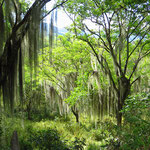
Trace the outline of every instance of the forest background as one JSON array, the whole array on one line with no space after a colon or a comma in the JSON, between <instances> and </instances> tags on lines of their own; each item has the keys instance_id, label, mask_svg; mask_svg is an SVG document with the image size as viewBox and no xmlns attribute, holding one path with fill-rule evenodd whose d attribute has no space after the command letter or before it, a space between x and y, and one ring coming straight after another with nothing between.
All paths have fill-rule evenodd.
<instances>
[{"instance_id":1,"label":"forest background","mask_svg":"<svg viewBox=\"0 0 150 150\"><path fill-rule=\"evenodd\" d=\"M0 0L0 110L1 114L0 121L0 144L3 149L13 149L13 143L11 138L14 131L19 132L17 145L20 145L20 149L78 149L148 149L150 145L149 98L149 76L150 30L150 19L149 14L150 8L150 4L148 0L142 1L124 0L120 1L96 0L60 0L56 2L49 0L36 0L32 2L21 0ZM59 8L63 10L73 23L65 29L69 32L61 35L57 27L58 14ZM54 3L53 7L48 10L45 8L47 3Z\"/></svg>"}]
</instances>

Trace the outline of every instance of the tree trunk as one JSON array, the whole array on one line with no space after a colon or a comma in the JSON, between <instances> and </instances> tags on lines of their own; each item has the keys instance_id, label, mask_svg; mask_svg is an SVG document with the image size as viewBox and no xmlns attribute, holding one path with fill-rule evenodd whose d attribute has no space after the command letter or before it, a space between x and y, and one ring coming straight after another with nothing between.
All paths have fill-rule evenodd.
<instances>
[{"instance_id":1,"label":"tree trunk","mask_svg":"<svg viewBox=\"0 0 150 150\"><path fill-rule=\"evenodd\" d=\"M71 109L76 119L76 122L79 123L79 113L77 109L76 110L74 106L74 109L72 106Z\"/></svg>"},{"instance_id":2,"label":"tree trunk","mask_svg":"<svg viewBox=\"0 0 150 150\"><path fill-rule=\"evenodd\" d=\"M31 117L31 100L29 100L29 102L27 106L28 119L29 120L33 119Z\"/></svg>"},{"instance_id":3,"label":"tree trunk","mask_svg":"<svg viewBox=\"0 0 150 150\"><path fill-rule=\"evenodd\" d=\"M124 105L125 101L128 96L130 92L131 88L130 80L125 77L123 77L120 79L120 83L119 86L120 86L117 94L118 96L118 103L116 115L117 121L117 125L120 126L121 126L122 122L122 113L120 112L122 109Z\"/></svg>"},{"instance_id":4,"label":"tree trunk","mask_svg":"<svg viewBox=\"0 0 150 150\"><path fill-rule=\"evenodd\" d=\"M118 98L118 106L116 114L117 121L117 125L120 126L121 126L122 122L122 113L120 111L122 110L122 106L119 99L121 98Z\"/></svg>"},{"instance_id":5,"label":"tree trunk","mask_svg":"<svg viewBox=\"0 0 150 150\"><path fill-rule=\"evenodd\" d=\"M11 150L20 150L19 146L18 135L17 136L17 131L14 131L11 139Z\"/></svg>"}]
</instances>

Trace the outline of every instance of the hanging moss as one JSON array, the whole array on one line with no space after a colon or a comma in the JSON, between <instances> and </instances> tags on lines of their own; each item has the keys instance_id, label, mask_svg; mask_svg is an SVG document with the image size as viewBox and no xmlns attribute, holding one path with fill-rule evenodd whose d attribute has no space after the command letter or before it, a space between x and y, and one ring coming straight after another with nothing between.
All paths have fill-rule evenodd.
<instances>
[{"instance_id":1,"label":"hanging moss","mask_svg":"<svg viewBox=\"0 0 150 150\"><path fill-rule=\"evenodd\" d=\"M22 67L23 65L22 60L23 62L22 57L22 50L20 47L19 56L19 91L21 103L22 106L23 104L24 95L23 92L23 72Z\"/></svg>"},{"instance_id":2,"label":"hanging moss","mask_svg":"<svg viewBox=\"0 0 150 150\"><path fill-rule=\"evenodd\" d=\"M52 63L52 52L54 37L54 13L52 13L49 26L49 59L51 65Z\"/></svg>"},{"instance_id":3,"label":"hanging moss","mask_svg":"<svg viewBox=\"0 0 150 150\"><path fill-rule=\"evenodd\" d=\"M58 34L57 21L58 20L57 16L58 18L57 9L56 7L55 14L55 29L54 33L56 33L56 47L57 45Z\"/></svg>"},{"instance_id":4,"label":"hanging moss","mask_svg":"<svg viewBox=\"0 0 150 150\"><path fill-rule=\"evenodd\" d=\"M41 10L43 7L48 1L40 1L36 0L24 16L21 16L22 9L19 1L15 1L5 0L2 6L0 3L0 35L1 33L0 40L0 85L2 89L3 104L5 108L7 107L11 109L12 113L15 104L14 103L17 96L16 88L18 83L19 83L19 88L20 98L22 102L23 100L23 67L23 62L24 60L22 56L23 55L28 51L29 60L31 76L31 81L32 83L33 73L36 75L38 63L38 56L40 45L39 46L40 24L43 12ZM24 47L22 43L25 41L25 45ZM7 42L5 44L5 48L4 46L4 42ZM43 40L46 37L42 37ZM7 40L5 41L5 37ZM4 29L5 26L5 31Z\"/></svg>"},{"instance_id":5,"label":"hanging moss","mask_svg":"<svg viewBox=\"0 0 150 150\"><path fill-rule=\"evenodd\" d=\"M4 27L4 19L3 8L1 4L0 7L0 58L3 52L4 38L5 37L4 34L5 36L4 30L5 32Z\"/></svg>"}]
</instances>

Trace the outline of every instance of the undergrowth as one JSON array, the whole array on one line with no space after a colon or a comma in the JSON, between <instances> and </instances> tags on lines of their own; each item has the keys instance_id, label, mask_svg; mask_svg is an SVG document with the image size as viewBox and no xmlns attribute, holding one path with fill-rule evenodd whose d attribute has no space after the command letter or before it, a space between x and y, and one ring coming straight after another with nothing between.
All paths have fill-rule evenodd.
<instances>
[{"instance_id":1,"label":"undergrowth","mask_svg":"<svg viewBox=\"0 0 150 150\"><path fill-rule=\"evenodd\" d=\"M130 97L126 100L125 106L122 111L124 118L122 127L119 128L115 123L114 118L108 117L104 118L103 121L97 120L97 122L90 122L86 117L80 117L80 123L76 123L72 115L66 116L61 116L51 117L51 119L46 118L42 120L38 121L34 120L30 121L22 117L10 117L6 114L2 113L0 117L0 146L1 150L10 150L10 142L12 135L13 131L17 131L19 139L20 149L23 150L146 150L150 149L150 118L149 120L150 112L150 96L145 94L146 95L138 95Z\"/></svg>"}]
</instances>

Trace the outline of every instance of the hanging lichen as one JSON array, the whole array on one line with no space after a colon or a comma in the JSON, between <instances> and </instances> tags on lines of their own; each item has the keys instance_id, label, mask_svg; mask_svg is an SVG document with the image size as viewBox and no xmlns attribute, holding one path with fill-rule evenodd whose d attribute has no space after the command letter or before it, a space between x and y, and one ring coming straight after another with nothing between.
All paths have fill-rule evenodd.
<instances>
[{"instance_id":1,"label":"hanging lichen","mask_svg":"<svg viewBox=\"0 0 150 150\"><path fill-rule=\"evenodd\" d=\"M2 89L2 93L3 103L4 107L10 109L11 107L11 112L13 112L14 104L15 99L17 99L17 88L15 87L19 86L20 100L21 98L23 102L23 85L24 79L23 81L24 75L23 76L24 71L23 67L24 61L23 63L24 59L27 63L26 59L22 57L24 54L25 58L28 51L29 60L30 72L31 81L35 84L36 85L35 79L34 80L34 83L33 81L33 72L34 74L34 78L35 78L36 78L37 69L38 63L38 55L39 51L38 51L41 46L39 45L40 29L41 18L43 18L43 11L41 11L46 3L48 2L48 0L44 1L42 1L36 0L27 12L25 13L19 1L14 0L10 1L11 0L7 0L0 4L0 35L1 33L0 40L0 86ZM42 37L43 40L46 37ZM22 45L27 45L25 46Z\"/></svg>"},{"instance_id":2,"label":"hanging lichen","mask_svg":"<svg viewBox=\"0 0 150 150\"><path fill-rule=\"evenodd\" d=\"M52 63L52 52L54 37L54 13L52 13L49 26L49 59L51 65Z\"/></svg>"},{"instance_id":3,"label":"hanging lichen","mask_svg":"<svg viewBox=\"0 0 150 150\"><path fill-rule=\"evenodd\" d=\"M3 52L4 38L5 37L4 34L5 36L4 30L5 32L4 25L4 17L2 4L0 4L0 58Z\"/></svg>"}]
</instances>

